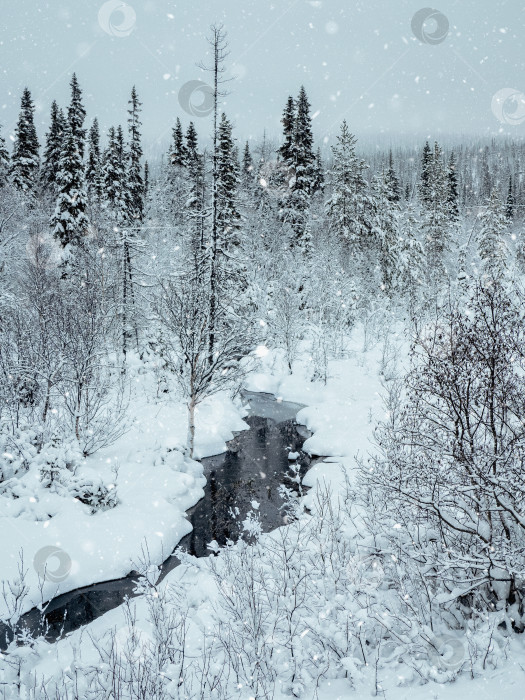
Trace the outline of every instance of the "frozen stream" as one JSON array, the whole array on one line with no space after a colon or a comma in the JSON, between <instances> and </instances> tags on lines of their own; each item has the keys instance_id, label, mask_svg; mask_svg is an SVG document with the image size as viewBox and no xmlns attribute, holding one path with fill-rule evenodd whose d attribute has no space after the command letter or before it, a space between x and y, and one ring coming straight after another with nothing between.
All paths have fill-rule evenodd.
<instances>
[{"instance_id":1,"label":"frozen stream","mask_svg":"<svg viewBox=\"0 0 525 700\"><path fill-rule=\"evenodd\" d=\"M251 428L237 434L228 445L228 452L201 460L207 481L204 496L187 514L194 530L183 538L179 545L195 556L207 556L210 552L206 545L214 540L222 546L228 539L237 540L239 525L255 500L258 504L263 528L267 532L283 524L282 501L278 493L280 484L292 485L286 478L289 465L288 452L300 452L298 460L303 476L310 465L310 458L300 450L308 434L305 428L295 423L295 417L302 405L278 401L272 395L247 392L243 396L250 404L250 412L245 419ZM47 640L52 641L62 634L73 631L123 603L126 596L132 597L137 574L133 572L124 578L98 583L68 592L53 599L46 608ZM34 608L24 615L19 623L38 634L41 612ZM163 577L179 563L174 555L167 558L161 568ZM6 629L0 624L0 648L5 648ZM233 521L230 511L239 508L239 517Z\"/></svg>"}]
</instances>

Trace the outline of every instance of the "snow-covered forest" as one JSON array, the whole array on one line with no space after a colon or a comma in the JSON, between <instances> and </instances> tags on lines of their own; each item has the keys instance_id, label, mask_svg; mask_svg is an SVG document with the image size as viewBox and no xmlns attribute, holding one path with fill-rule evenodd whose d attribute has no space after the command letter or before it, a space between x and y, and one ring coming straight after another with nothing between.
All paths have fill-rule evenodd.
<instances>
[{"instance_id":1,"label":"snow-covered forest","mask_svg":"<svg viewBox=\"0 0 525 700\"><path fill-rule=\"evenodd\" d=\"M230 38L224 25L214 23L201 37L200 80L182 87L166 153L148 162L144 156L143 109L139 87L130 84L119 122L103 130L86 105L81 72L65 74L69 101L60 105L49 90L47 132L38 131L30 81L19 97L19 116L12 133L0 131L0 698L42 700L365 698L403 699L525 697L525 287L525 146L521 138L445 138L375 147L361 145L350 118L340 120L331 139L316 139L308 84L289 84L289 95L274 96L281 109L281 135L241 139L245 126L228 114ZM251 472L227 477L233 484L224 523L210 510L208 556L198 556L180 541L192 531L191 511L211 488L211 503L225 487L206 458L224 453ZM242 489L265 496L280 515L271 522L261 498L235 499ZM250 456L246 441L250 432L261 442L264 457ZM119 589L129 586L112 600L107 582ZM274 445L275 425L285 437ZM73 601L65 613L56 601Z\"/></svg>"}]
</instances>

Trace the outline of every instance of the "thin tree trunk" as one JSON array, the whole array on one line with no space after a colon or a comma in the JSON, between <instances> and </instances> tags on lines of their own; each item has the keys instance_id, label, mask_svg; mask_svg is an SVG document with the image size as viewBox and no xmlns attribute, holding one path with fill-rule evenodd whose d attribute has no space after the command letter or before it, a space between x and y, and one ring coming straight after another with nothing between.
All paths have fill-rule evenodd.
<instances>
[{"instance_id":1,"label":"thin tree trunk","mask_svg":"<svg viewBox=\"0 0 525 700\"><path fill-rule=\"evenodd\" d=\"M188 406L188 430L187 443L189 451L189 455L192 460L193 458L195 439L195 408L196 406L195 397L192 395L189 401Z\"/></svg>"}]
</instances>

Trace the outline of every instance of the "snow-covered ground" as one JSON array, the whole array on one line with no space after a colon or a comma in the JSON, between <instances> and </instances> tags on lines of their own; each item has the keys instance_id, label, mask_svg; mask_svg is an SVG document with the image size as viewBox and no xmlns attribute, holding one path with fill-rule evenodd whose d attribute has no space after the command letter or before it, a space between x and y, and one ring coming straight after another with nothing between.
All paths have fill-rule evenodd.
<instances>
[{"instance_id":1,"label":"snow-covered ground","mask_svg":"<svg viewBox=\"0 0 525 700\"><path fill-rule=\"evenodd\" d=\"M16 581L22 552L28 594L19 613L60 594L93 583L122 577L133 570L142 549L146 548L153 563L160 563L169 556L179 540L192 529L184 513L202 497L205 480L200 463L184 457L181 450L186 437L187 425L186 410L182 402L173 400L173 395L163 400L147 399L156 394L151 374L137 371L133 379L133 399L130 407L133 423L130 430L113 445L86 459L76 474L88 478L100 479L106 484L114 484L119 502L116 507L91 514L89 507L80 501L42 486L36 465L16 482L16 500L9 494L0 496L0 507L3 537L2 580ZM196 459L223 452L234 431L247 429L242 417L244 411L239 401L235 406L227 396L217 395L202 403L197 412ZM0 616L6 615L6 601L0 598ZM118 466L117 480L113 471Z\"/></svg>"},{"instance_id":2,"label":"snow-covered ground","mask_svg":"<svg viewBox=\"0 0 525 700\"><path fill-rule=\"evenodd\" d=\"M77 523L67 537L58 526L72 517L71 506L58 514L45 528L42 523L24 522L25 527L49 535L40 537L30 552L50 541L71 551L76 565L65 584L68 589L93 580L106 579L126 573L146 537L154 563L159 561L189 528L183 511L198 499L204 482L197 464L183 459L179 452L168 453L179 456L166 459L167 449L181 444L185 431L185 416L181 406L151 405L144 401L137 426L114 448L96 460L120 459L119 492L122 506L94 518L79 513ZM380 344L363 354L361 337L356 333L348 358L330 362L328 384L310 382L311 366L307 355L294 365L294 374L289 375L278 352L259 353L261 360L258 370L247 379L246 388L251 391L271 392L279 399L305 404L297 418L313 432L304 448L316 455L330 455L313 467L304 480L305 485L328 484L334 494L341 493L346 475L352 480L357 455L365 456L373 448L372 437L374 426L383 416L381 372L386 370L384 348ZM525 664L508 661L472 680L467 672L453 683L419 683L417 678L406 681L390 669L377 679L371 667L352 689L347 679L322 680L317 688L304 688L301 697L331 700L377 696L392 700L480 700L503 696L508 700L523 700L525 696ZM59 642L35 653L35 670L48 678L62 669L74 669L80 647L83 665L100 663L96 646L112 629L117 644L125 648L130 638L125 606L120 606ZM162 592L171 589L184 599L190 619L189 645L199 650L198 630L206 626L211 611L217 609L216 589L207 560L190 559L167 575L158 589ZM233 405L222 397L200 411L197 450L200 456L219 451L233 431L244 428L241 405ZM140 635L146 641L155 635L148 618L148 603L144 596L131 601ZM521 640L512 640L511 658L524 658ZM246 700L252 696L239 687L239 699ZM305 498L306 506L316 493L313 488ZM275 690L273 698L290 697ZM89 518L100 522L88 529Z\"/></svg>"}]
</instances>

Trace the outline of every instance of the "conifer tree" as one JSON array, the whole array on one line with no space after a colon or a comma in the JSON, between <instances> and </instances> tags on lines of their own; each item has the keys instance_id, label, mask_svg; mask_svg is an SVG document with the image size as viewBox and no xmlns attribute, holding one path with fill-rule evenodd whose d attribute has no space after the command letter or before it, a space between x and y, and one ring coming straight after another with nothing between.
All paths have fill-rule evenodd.
<instances>
[{"instance_id":1,"label":"conifer tree","mask_svg":"<svg viewBox=\"0 0 525 700\"><path fill-rule=\"evenodd\" d=\"M239 182L238 162L235 153L235 146L232 134L232 127L224 112L221 117L218 134L217 183L217 212L219 247L219 254L225 268L232 268L232 264L241 241L239 235L241 220L237 202L237 190Z\"/></svg>"},{"instance_id":2,"label":"conifer tree","mask_svg":"<svg viewBox=\"0 0 525 700\"><path fill-rule=\"evenodd\" d=\"M313 171L312 194L315 194L319 192L323 192L325 183L324 170L324 166L322 160L321 151L319 147L316 152L314 166Z\"/></svg>"},{"instance_id":3,"label":"conifer tree","mask_svg":"<svg viewBox=\"0 0 525 700\"><path fill-rule=\"evenodd\" d=\"M172 132L172 145L170 151L170 165L181 168L186 166L186 147L184 143L184 136L181 122L179 118L177 118L176 125Z\"/></svg>"},{"instance_id":4,"label":"conifer tree","mask_svg":"<svg viewBox=\"0 0 525 700\"><path fill-rule=\"evenodd\" d=\"M400 191L399 180L395 171L393 160L392 150L390 148L389 155L389 165L387 171L385 175L385 180L387 187L388 191L390 192L389 197L391 201L396 203L400 201Z\"/></svg>"},{"instance_id":5,"label":"conifer tree","mask_svg":"<svg viewBox=\"0 0 525 700\"><path fill-rule=\"evenodd\" d=\"M187 149L184 140L184 135L180 119L177 118L176 125L172 132L172 142L169 149L167 163L165 171L166 187L172 220L179 226L183 223L185 200L185 196L187 185L186 160L187 162Z\"/></svg>"},{"instance_id":6,"label":"conifer tree","mask_svg":"<svg viewBox=\"0 0 525 700\"><path fill-rule=\"evenodd\" d=\"M429 177L430 179L429 168L431 167L432 155L432 151L427 140L423 149L421 165L421 171L419 189L419 194L421 202L425 207L428 203L429 197Z\"/></svg>"},{"instance_id":7,"label":"conifer tree","mask_svg":"<svg viewBox=\"0 0 525 700\"><path fill-rule=\"evenodd\" d=\"M104 196L112 217L116 222L121 223L127 221L130 209L130 205L126 170L123 132L120 126L116 129L112 126L108 132L108 144L103 156L102 177L104 188Z\"/></svg>"},{"instance_id":8,"label":"conifer tree","mask_svg":"<svg viewBox=\"0 0 525 700\"><path fill-rule=\"evenodd\" d=\"M86 196L84 184L84 174L82 161L78 146L78 140L70 124L68 122L63 140L62 152L57 176L58 194L55 210L51 221L53 228L53 234L60 242L63 247L80 244L89 222L86 213Z\"/></svg>"},{"instance_id":9,"label":"conifer tree","mask_svg":"<svg viewBox=\"0 0 525 700\"><path fill-rule=\"evenodd\" d=\"M205 194L206 190L204 173L205 169L204 156L198 152L198 139L194 124L190 122L186 134L186 155L187 177L185 182L186 202L185 206L189 225L189 242L194 270L194 276L202 281L204 268L204 259L206 255L206 238L205 231L206 209Z\"/></svg>"},{"instance_id":10,"label":"conifer tree","mask_svg":"<svg viewBox=\"0 0 525 700\"><path fill-rule=\"evenodd\" d=\"M98 121L95 116L88 135L88 153L85 177L88 196L96 200L100 200L102 196L102 181L100 143L100 135Z\"/></svg>"},{"instance_id":11,"label":"conifer tree","mask_svg":"<svg viewBox=\"0 0 525 700\"><path fill-rule=\"evenodd\" d=\"M511 175L509 178L509 184L506 202L505 209L506 218L510 221L513 219L514 215L515 203L515 199L513 187L513 181Z\"/></svg>"},{"instance_id":12,"label":"conifer tree","mask_svg":"<svg viewBox=\"0 0 525 700\"><path fill-rule=\"evenodd\" d=\"M290 185L290 192L282 201L280 214L281 220L290 225L292 230L291 248L302 248L301 240L308 220L310 204L314 181L314 167L313 138L310 113L310 105L303 85L300 92L295 105L295 118L290 155L285 163L287 165ZM287 139L288 122L287 118L282 120L285 127L285 142L281 150L281 154L288 152ZM288 117L289 102L284 114Z\"/></svg>"},{"instance_id":13,"label":"conifer tree","mask_svg":"<svg viewBox=\"0 0 525 700\"><path fill-rule=\"evenodd\" d=\"M46 143L42 167L40 177L43 189L56 195L57 185L57 178L62 149L62 144L66 125L66 121L63 113L54 100L51 107L50 125L46 137Z\"/></svg>"},{"instance_id":14,"label":"conifer tree","mask_svg":"<svg viewBox=\"0 0 525 700\"><path fill-rule=\"evenodd\" d=\"M278 150L278 153L282 161L287 164L292 162L293 158L293 153L294 135L296 119L295 102L292 96L289 96L283 114L281 122L283 126L283 143Z\"/></svg>"},{"instance_id":15,"label":"conifer tree","mask_svg":"<svg viewBox=\"0 0 525 700\"><path fill-rule=\"evenodd\" d=\"M426 246L429 281L436 281L440 279L444 269L444 255L448 248L450 235L450 224L448 204L448 181L447 172L443 160L442 150L436 142L426 164L426 180L423 219L422 223Z\"/></svg>"},{"instance_id":16,"label":"conifer tree","mask_svg":"<svg viewBox=\"0 0 525 700\"><path fill-rule=\"evenodd\" d=\"M70 125L73 136L77 143L78 152L81 160L83 162L85 148L86 132L83 126L86 115L86 111L82 103L82 92L79 86L77 78L74 72L70 83L71 93L71 99L68 111L68 121Z\"/></svg>"},{"instance_id":17,"label":"conifer tree","mask_svg":"<svg viewBox=\"0 0 525 700\"><path fill-rule=\"evenodd\" d=\"M128 191L129 205L128 218L136 222L142 222L144 214L144 185L142 177L142 170L141 159L143 154L141 144L141 138L140 129L141 123L139 117L142 106L138 98L135 86L133 86L129 102L128 119L129 149L127 156L128 167L126 187Z\"/></svg>"},{"instance_id":18,"label":"conifer tree","mask_svg":"<svg viewBox=\"0 0 525 700\"><path fill-rule=\"evenodd\" d=\"M491 197L493 191L492 182L492 177L489 164L489 149L487 145L483 150L481 160L481 169L479 194L483 201Z\"/></svg>"},{"instance_id":19,"label":"conifer tree","mask_svg":"<svg viewBox=\"0 0 525 700\"><path fill-rule=\"evenodd\" d=\"M373 215L371 221L372 242L377 245L379 254L379 264L381 275L381 287L386 294L391 295L399 265L398 263L399 247L398 218L399 212L397 203L394 199L394 193L391 188L391 181L386 174L374 177L371 194Z\"/></svg>"},{"instance_id":20,"label":"conifer tree","mask_svg":"<svg viewBox=\"0 0 525 700\"><path fill-rule=\"evenodd\" d=\"M146 161L144 165L144 199L146 200L148 196L150 183L149 182L149 165L147 161Z\"/></svg>"},{"instance_id":21,"label":"conifer tree","mask_svg":"<svg viewBox=\"0 0 525 700\"><path fill-rule=\"evenodd\" d=\"M416 235L418 224L413 207L410 203L401 216L399 232L400 242L398 276L398 289L408 302L410 309L415 305L419 292L423 287L425 280L425 253L423 245Z\"/></svg>"},{"instance_id":22,"label":"conifer tree","mask_svg":"<svg viewBox=\"0 0 525 700\"><path fill-rule=\"evenodd\" d=\"M26 192L34 191L36 184L39 167L39 146L34 121L34 106L29 89L25 88L22 95L21 104L21 110L15 131L14 149L12 154L10 175L13 183L17 189Z\"/></svg>"},{"instance_id":23,"label":"conifer tree","mask_svg":"<svg viewBox=\"0 0 525 700\"><path fill-rule=\"evenodd\" d=\"M370 226L367 223L367 210L368 204L367 183L363 174L367 166L364 161L358 158L355 152L356 140L349 130L347 123L343 120L340 133L337 138L337 145L332 147L333 159L333 164L331 172L332 194L326 205L326 210L331 226L337 233L341 241L357 252L365 248Z\"/></svg>"},{"instance_id":24,"label":"conifer tree","mask_svg":"<svg viewBox=\"0 0 525 700\"><path fill-rule=\"evenodd\" d=\"M454 153L452 150L449 161L447 176L447 199L449 215L452 221L457 221L459 217L458 198L458 189L456 167L456 162Z\"/></svg>"},{"instance_id":25,"label":"conifer tree","mask_svg":"<svg viewBox=\"0 0 525 700\"><path fill-rule=\"evenodd\" d=\"M505 214L505 208L500 198L498 190L494 187L488 207L483 210L481 217L481 227L478 237L478 252L483 264L484 272L492 278L500 279L506 268L508 251L505 238L508 228L508 220Z\"/></svg>"},{"instance_id":26,"label":"conifer tree","mask_svg":"<svg viewBox=\"0 0 525 700\"><path fill-rule=\"evenodd\" d=\"M243 181L246 185L254 181L254 165L252 156L250 150L248 141L246 141L243 153L242 168L242 175Z\"/></svg>"},{"instance_id":27,"label":"conifer tree","mask_svg":"<svg viewBox=\"0 0 525 700\"><path fill-rule=\"evenodd\" d=\"M9 154L5 144L5 140L0 132L0 188L5 186L7 182L8 178L10 161Z\"/></svg>"}]
</instances>

